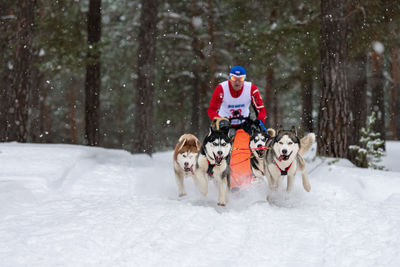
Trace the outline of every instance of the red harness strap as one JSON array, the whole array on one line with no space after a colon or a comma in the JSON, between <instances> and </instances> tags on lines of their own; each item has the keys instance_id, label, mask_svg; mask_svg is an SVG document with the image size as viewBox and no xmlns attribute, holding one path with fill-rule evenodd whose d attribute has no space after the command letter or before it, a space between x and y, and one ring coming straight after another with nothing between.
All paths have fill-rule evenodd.
<instances>
[{"instance_id":1,"label":"red harness strap","mask_svg":"<svg viewBox=\"0 0 400 267\"><path fill-rule=\"evenodd\" d=\"M282 176L287 175L288 170L289 170L293 163L293 162L286 168L284 169L286 170L282 170L276 162L277 161L274 161L277 167L281 172L281 174Z\"/></svg>"}]
</instances>

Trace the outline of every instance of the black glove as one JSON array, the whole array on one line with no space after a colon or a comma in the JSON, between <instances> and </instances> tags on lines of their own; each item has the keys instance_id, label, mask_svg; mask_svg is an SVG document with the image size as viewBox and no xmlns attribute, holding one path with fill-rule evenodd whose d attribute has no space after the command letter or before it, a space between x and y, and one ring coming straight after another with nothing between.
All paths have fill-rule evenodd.
<instances>
[{"instance_id":1,"label":"black glove","mask_svg":"<svg viewBox=\"0 0 400 267\"><path fill-rule=\"evenodd\" d=\"M242 124L241 126L243 130L249 134L250 135L252 135L253 128L254 122L252 120L248 119L246 119Z\"/></svg>"}]
</instances>

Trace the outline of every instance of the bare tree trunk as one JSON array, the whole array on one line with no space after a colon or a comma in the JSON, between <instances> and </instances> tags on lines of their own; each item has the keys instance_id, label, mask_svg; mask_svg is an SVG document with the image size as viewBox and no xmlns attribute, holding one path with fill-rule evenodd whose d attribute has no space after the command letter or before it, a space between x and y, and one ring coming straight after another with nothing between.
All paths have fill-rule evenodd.
<instances>
[{"instance_id":1,"label":"bare tree trunk","mask_svg":"<svg viewBox=\"0 0 400 267\"><path fill-rule=\"evenodd\" d=\"M199 86L200 82L199 80L200 78L198 73L194 73L193 85L192 98L191 103L192 107L191 112L191 131L195 136L199 136L200 129L198 128L200 127L199 120L199 115L200 111L199 104L199 90L200 90ZM199 69L196 65L195 70L195 72Z\"/></svg>"},{"instance_id":2,"label":"bare tree trunk","mask_svg":"<svg viewBox=\"0 0 400 267\"><path fill-rule=\"evenodd\" d=\"M86 70L85 93L85 139L88 146L97 146L99 143L99 116L100 102L99 98L101 85L100 68L101 68L100 57L101 51L100 53L101 25L101 0L90 0L89 4L88 21L88 46Z\"/></svg>"},{"instance_id":3,"label":"bare tree trunk","mask_svg":"<svg viewBox=\"0 0 400 267\"><path fill-rule=\"evenodd\" d=\"M355 57L353 62L349 65L348 69L349 85L349 99L351 102L350 109L350 119L349 144L352 145L358 145L361 137L361 128L365 126L367 114L367 104L366 100L367 94L367 54L362 53Z\"/></svg>"},{"instance_id":4,"label":"bare tree trunk","mask_svg":"<svg viewBox=\"0 0 400 267\"><path fill-rule=\"evenodd\" d=\"M205 134L207 130L210 123L210 119L208 118L207 111L210 102L207 92L214 90L216 86L216 82L215 75L217 67L216 66L216 57L215 34L215 27L213 7L213 1L209 0L208 3L208 33L210 37L209 44L205 46L208 47L207 54L205 69L205 72L208 73L208 80L207 82L202 79L200 83L201 88L199 96L200 116L200 131L199 133L201 136Z\"/></svg>"},{"instance_id":5,"label":"bare tree trunk","mask_svg":"<svg viewBox=\"0 0 400 267\"><path fill-rule=\"evenodd\" d=\"M0 51L2 51L2 54L0 54L0 59L3 63L0 69L0 142L8 141L9 136L8 133L10 132L9 127L11 126L10 121L10 108L12 105L12 100L14 97L10 97L10 93L12 95L10 84L11 84L11 78L10 71L9 67L7 63L10 59L10 55L11 53L9 48L12 41L13 26L15 23L16 18L11 16L12 13L11 8L11 2L4 1L0 3L0 17L8 17L8 19L2 19L0 22L0 32L5 35L0 35Z\"/></svg>"},{"instance_id":6,"label":"bare tree trunk","mask_svg":"<svg viewBox=\"0 0 400 267\"><path fill-rule=\"evenodd\" d=\"M138 74L135 105L134 142L133 152L140 153L146 153L152 156L153 150L153 116L153 105L155 76L154 72L155 66L156 38L157 13L158 5L158 0L142 0L142 6L140 22L140 27L138 39L139 43L138 54Z\"/></svg>"},{"instance_id":7,"label":"bare tree trunk","mask_svg":"<svg viewBox=\"0 0 400 267\"><path fill-rule=\"evenodd\" d=\"M400 139L400 107L399 103L400 93L400 50L397 48L393 48L391 52L392 54L392 75L393 83L390 90L390 116L391 120L390 123L390 127L392 135L392 139Z\"/></svg>"},{"instance_id":8,"label":"bare tree trunk","mask_svg":"<svg viewBox=\"0 0 400 267\"><path fill-rule=\"evenodd\" d=\"M349 123L348 119L349 111L346 70L347 45L346 18L346 0L321 0L321 11L322 15L320 48L321 52L321 95L319 111L318 137L318 154L323 156L338 157L348 157L348 129Z\"/></svg>"},{"instance_id":9,"label":"bare tree trunk","mask_svg":"<svg viewBox=\"0 0 400 267\"><path fill-rule=\"evenodd\" d=\"M201 61L203 60L204 56L201 50L200 46L200 42L196 28L192 21L190 25L192 36L192 50L195 58L195 62L193 65L193 76L194 74L193 82L193 86L191 104L192 107L191 112L191 131L195 136L199 136L200 130L200 115L199 117L200 109L199 103L201 76L200 77L201 69ZM200 13L195 0L193 0L192 3L193 8L192 9L192 17L197 18Z\"/></svg>"},{"instance_id":10,"label":"bare tree trunk","mask_svg":"<svg viewBox=\"0 0 400 267\"><path fill-rule=\"evenodd\" d=\"M217 68L216 55L215 33L215 24L214 19L213 4L213 0L208 0L208 10L209 8L208 17L208 33L210 37L210 48L209 61L208 59L209 64L210 82L210 87L213 91L216 86L216 81L215 76Z\"/></svg>"},{"instance_id":11,"label":"bare tree trunk","mask_svg":"<svg viewBox=\"0 0 400 267\"><path fill-rule=\"evenodd\" d=\"M3 142L8 141L10 137L11 118L10 117L10 108L12 105L12 97L9 97L13 95L10 87L11 81L10 76L10 72L7 68L1 75L0 79L0 141ZM11 138L12 141L16 139Z\"/></svg>"},{"instance_id":12,"label":"bare tree trunk","mask_svg":"<svg viewBox=\"0 0 400 267\"><path fill-rule=\"evenodd\" d=\"M68 135L70 136L70 142L73 144L77 144L78 142L77 130L76 115L76 99L75 92L77 83L76 79L73 79L72 84L72 85L68 91L67 89L67 98L69 110L69 116L68 114L69 120L69 126L70 126Z\"/></svg>"},{"instance_id":13,"label":"bare tree trunk","mask_svg":"<svg viewBox=\"0 0 400 267\"><path fill-rule=\"evenodd\" d=\"M273 67L269 67L267 71L266 78L266 87L264 104L267 111L267 114L266 125L272 126L272 117L269 112L272 112L273 108L273 106L272 102L274 94L273 93L273 82L274 70L271 68Z\"/></svg>"},{"instance_id":14,"label":"bare tree trunk","mask_svg":"<svg viewBox=\"0 0 400 267\"><path fill-rule=\"evenodd\" d=\"M40 134L41 136L40 126L41 120L40 103L42 100L42 96L41 96L44 78L43 74L38 68L34 67L32 71L32 89L30 93L29 100L29 107L30 111L29 118L29 138L30 142L36 143L40 142ZM35 56L35 62L37 59Z\"/></svg>"},{"instance_id":15,"label":"bare tree trunk","mask_svg":"<svg viewBox=\"0 0 400 267\"><path fill-rule=\"evenodd\" d=\"M14 105L13 104L14 112L14 119L11 123L15 126L11 128L15 131L15 140L21 142L26 142L28 133L27 129L28 121L28 105L29 95L31 88L32 49L32 43L34 35L33 32L35 4L35 0L18 0L16 13L17 17L17 29L15 45L15 54L14 67L11 73L12 79L11 87L15 94Z\"/></svg>"},{"instance_id":16,"label":"bare tree trunk","mask_svg":"<svg viewBox=\"0 0 400 267\"><path fill-rule=\"evenodd\" d=\"M278 116L277 110L278 104L276 93L276 90L272 89L274 88L274 70L271 65L270 65L267 70L266 79L266 98L264 101L264 105L267 112L267 114L266 125L277 128L278 126L278 120L277 116ZM270 12L269 17L269 21L270 25L272 25L276 22L277 18L277 14L276 9L274 9Z\"/></svg>"},{"instance_id":17,"label":"bare tree trunk","mask_svg":"<svg viewBox=\"0 0 400 267\"><path fill-rule=\"evenodd\" d=\"M302 127L305 132L313 132L313 120L312 116L313 104L313 86L312 69L312 65L309 63L303 63L302 67L304 76L301 80L301 90L302 110L301 123Z\"/></svg>"},{"instance_id":18,"label":"bare tree trunk","mask_svg":"<svg viewBox=\"0 0 400 267\"><path fill-rule=\"evenodd\" d=\"M185 133L185 123L187 119L186 114L186 112L184 112L185 108L185 104L186 94L184 92L181 94L179 94L179 102L180 110L183 111L184 115L183 113L181 117L180 115L181 122L180 120L180 133Z\"/></svg>"},{"instance_id":19,"label":"bare tree trunk","mask_svg":"<svg viewBox=\"0 0 400 267\"><path fill-rule=\"evenodd\" d=\"M210 124L210 119L209 119L207 111L210 101L207 97L207 90L209 86L209 83L205 82L204 79L201 79L201 85L200 83L201 88L199 97L200 115L200 133L199 131L200 136L203 136L206 132Z\"/></svg>"},{"instance_id":20,"label":"bare tree trunk","mask_svg":"<svg viewBox=\"0 0 400 267\"><path fill-rule=\"evenodd\" d=\"M272 107L273 119L273 124L275 128L279 128L282 124L282 119L280 111L280 104L278 96L277 91L276 89L273 89L273 94L272 103L273 103Z\"/></svg>"},{"instance_id":21,"label":"bare tree trunk","mask_svg":"<svg viewBox=\"0 0 400 267\"><path fill-rule=\"evenodd\" d=\"M349 105L350 117L348 136L348 141L349 145L360 145L361 132L361 128L365 127L367 114L367 54L361 53L353 59L351 63L348 66L348 77L349 99L351 105ZM360 163L355 159L358 155L357 152L350 150L348 158L359 167L366 167L363 165L359 165Z\"/></svg>"},{"instance_id":22,"label":"bare tree trunk","mask_svg":"<svg viewBox=\"0 0 400 267\"><path fill-rule=\"evenodd\" d=\"M375 51L372 51L371 56L371 69L372 73L371 84L372 92L371 107L371 111L375 111L377 119L375 124L373 130L381 134L381 139L384 140L386 139L385 123L384 90L384 81L382 65L383 65L383 56ZM383 149L386 148L384 144Z\"/></svg>"},{"instance_id":23,"label":"bare tree trunk","mask_svg":"<svg viewBox=\"0 0 400 267\"><path fill-rule=\"evenodd\" d=\"M117 131L118 147L122 149L125 149L124 136L126 135L124 131L124 121L120 119L119 119L117 124L118 126ZM125 108L123 103L124 97L123 95L120 95L118 98L116 110L116 115L117 113L118 118L124 118L124 108Z\"/></svg>"},{"instance_id":24,"label":"bare tree trunk","mask_svg":"<svg viewBox=\"0 0 400 267\"><path fill-rule=\"evenodd\" d=\"M50 108L46 102L48 95L48 90L47 86L43 86L42 91L42 98L40 102L40 119L41 117L40 124L40 142L43 143L49 143L51 140L49 136L49 134L51 131L51 112Z\"/></svg>"}]
</instances>

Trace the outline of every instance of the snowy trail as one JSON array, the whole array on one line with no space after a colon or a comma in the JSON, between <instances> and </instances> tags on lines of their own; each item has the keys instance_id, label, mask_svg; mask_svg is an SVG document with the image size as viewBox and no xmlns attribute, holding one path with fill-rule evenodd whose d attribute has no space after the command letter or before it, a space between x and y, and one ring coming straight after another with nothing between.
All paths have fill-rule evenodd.
<instances>
[{"instance_id":1,"label":"snowy trail","mask_svg":"<svg viewBox=\"0 0 400 267\"><path fill-rule=\"evenodd\" d=\"M400 152L399 143L392 142L394 149L384 161L392 171L376 171L354 168L345 159L331 165L324 163L310 174L312 189L308 194L302 189L300 176L296 178L295 190L290 194L280 192L273 196L271 203L265 200L267 189L265 184L255 184L246 192L232 196L226 209L216 206L217 192L211 183L209 195L205 198L200 195L190 179L185 180L188 196L178 200L171 162L172 152L157 153L152 159L142 155L131 155L125 151L62 145L44 145L0 144L0 202L0 266L353 266L400 266L400 174L395 164ZM309 171L319 164L318 160L307 165Z\"/></svg>"}]
</instances>

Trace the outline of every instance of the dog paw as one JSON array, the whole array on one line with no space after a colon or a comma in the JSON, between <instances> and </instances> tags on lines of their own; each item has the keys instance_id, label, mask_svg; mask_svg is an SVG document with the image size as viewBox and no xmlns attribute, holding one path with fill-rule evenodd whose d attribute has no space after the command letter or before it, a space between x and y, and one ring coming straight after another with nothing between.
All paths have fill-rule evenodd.
<instances>
[{"instance_id":1,"label":"dog paw","mask_svg":"<svg viewBox=\"0 0 400 267\"><path fill-rule=\"evenodd\" d=\"M303 189L304 187L305 191L310 192L311 188L311 186L309 180L308 181L307 175L303 175L302 177Z\"/></svg>"},{"instance_id":2,"label":"dog paw","mask_svg":"<svg viewBox=\"0 0 400 267\"><path fill-rule=\"evenodd\" d=\"M311 188L310 184L304 184L303 186L305 190L305 191L310 192Z\"/></svg>"},{"instance_id":3,"label":"dog paw","mask_svg":"<svg viewBox=\"0 0 400 267\"><path fill-rule=\"evenodd\" d=\"M200 191L203 196L207 196L208 192L208 190L202 190Z\"/></svg>"},{"instance_id":4,"label":"dog paw","mask_svg":"<svg viewBox=\"0 0 400 267\"><path fill-rule=\"evenodd\" d=\"M217 205L220 206L224 206L227 205L223 202L218 202Z\"/></svg>"},{"instance_id":5,"label":"dog paw","mask_svg":"<svg viewBox=\"0 0 400 267\"><path fill-rule=\"evenodd\" d=\"M180 193L179 196L180 197L186 196L188 194L184 193Z\"/></svg>"}]
</instances>

